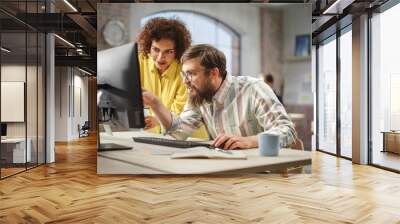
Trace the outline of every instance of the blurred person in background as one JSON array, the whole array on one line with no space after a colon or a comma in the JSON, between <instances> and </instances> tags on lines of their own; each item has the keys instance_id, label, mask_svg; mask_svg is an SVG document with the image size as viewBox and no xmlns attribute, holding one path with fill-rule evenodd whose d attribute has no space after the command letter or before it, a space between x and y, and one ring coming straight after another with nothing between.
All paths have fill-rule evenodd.
<instances>
[{"instance_id":1,"label":"blurred person in background","mask_svg":"<svg viewBox=\"0 0 400 224\"><path fill-rule=\"evenodd\" d=\"M269 85L273 90L275 94L281 103L283 104L282 94L281 96L281 94L277 94L274 87L274 78L272 74L268 73L268 74L263 73L260 75L262 79L263 79L265 83Z\"/></svg>"}]
</instances>

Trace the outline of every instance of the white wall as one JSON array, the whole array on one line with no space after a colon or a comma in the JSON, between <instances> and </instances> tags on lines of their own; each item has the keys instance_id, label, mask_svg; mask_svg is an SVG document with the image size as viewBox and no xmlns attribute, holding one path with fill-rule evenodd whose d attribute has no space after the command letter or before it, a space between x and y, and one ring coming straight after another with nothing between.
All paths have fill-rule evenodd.
<instances>
[{"instance_id":1,"label":"white wall","mask_svg":"<svg viewBox=\"0 0 400 224\"><path fill-rule=\"evenodd\" d=\"M1 68L1 81L12 81L25 82L26 84L26 69L31 70L31 69L28 65L28 69L25 65L13 64L10 64L6 65L2 65ZM10 137L23 137L25 136L25 132L26 124L25 122L8 122L7 125L7 136ZM7 110L7 108L1 108L1 110Z\"/></svg>"},{"instance_id":2,"label":"white wall","mask_svg":"<svg viewBox=\"0 0 400 224\"><path fill-rule=\"evenodd\" d=\"M172 3L139 3L137 4L130 4L130 40L135 41L140 28L140 21L143 17L165 10L188 10L198 12L215 18L229 25L239 33L241 37L241 75L258 76L261 70L260 61L260 18L258 5L242 4L212 3L185 3L178 4Z\"/></svg>"},{"instance_id":3,"label":"white wall","mask_svg":"<svg viewBox=\"0 0 400 224\"><path fill-rule=\"evenodd\" d=\"M68 67L56 67L55 98L55 122L56 124L55 141L67 141L79 138L78 137L78 124L83 125L88 119L88 78L83 76L83 74L79 70ZM78 93L79 89L81 97L80 96L81 103L79 103ZM81 105L82 114L79 111L79 104Z\"/></svg>"},{"instance_id":4,"label":"white wall","mask_svg":"<svg viewBox=\"0 0 400 224\"><path fill-rule=\"evenodd\" d=\"M73 127L72 131L72 135L74 138L78 136L79 135L77 127L78 123L81 127L83 125L85 121L88 121L88 80L87 76L80 76L83 74L76 70L75 69L74 82L73 84L75 88L74 97L73 95L75 103L74 101L75 106L74 107L75 113L73 113L72 127ZM79 100L78 95L77 90L80 90L80 98ZM80 103L77 101L81 101ZM78 74L75 73L78 72Z\"/></svg>"},{"instance_id":5,"label":"white wall","mask_svg":"<svg viewBox=\"0 0 400 224\"><path fill-rule=\"evenodd\" d=\"M29 84L31 88L27 88L27 110L27 122L8 122L7 133L8 137L24 137L26 125L28 125L28 137L32 132L36 133L36 124L37 120L36 109L37 105L36 88L36 81L30 75L36 75L36 66L29 66L14 64L6 64L1 66L1 81L18 82L24 82L25 85ZM1 110L7 110L11 108L1 108ZM28 76L28 82L26 82L26 76ZM24 110L24 108L21 109Z\"/></svg>"},{"instance_id":6,"label":"white wall","mask_svg":"<svg viewBox=\"0 0 400 224\"><path fill-rule=\"evenodd\" d=\"M13 65L10 64L6 65L2 65L1 68L1 81L18 81L25 82L26 70L27 69L32 69L32 67L28 66L28 68L24 65Z\"/></svg>"},{"instance_id":7,"label":"white wall","mask_svg":"<svg viewBox=\"0 0 400 224\"><path fill-rule=\"evenodd\" d=\"M67 127L68 107L68 98L69 100L68 92L69 78L66 74L68 73L68 67L56 67L55 70L55 127L56 125L55 132L55 141L67 141Z\"/></svg>"},{"instance_id":8,"label":"white wall","mask_svg":"<svg viewBox=\"0 0 400 224\"><path fill-rule=\"evenodd\" d=\"M311 4L299 4L297 5L288 5L284 10L283 22L284 26L284 33L283 58L284 62L283 75L285 80L284 93L284 102L287 104L306 104L313 105L313 95L311 91L312 80L311 67L311 57L306 60L287 60L294 57L295 53L295 39L297 35L307 34L311 34Z\"/></svg>"}]
</instances>

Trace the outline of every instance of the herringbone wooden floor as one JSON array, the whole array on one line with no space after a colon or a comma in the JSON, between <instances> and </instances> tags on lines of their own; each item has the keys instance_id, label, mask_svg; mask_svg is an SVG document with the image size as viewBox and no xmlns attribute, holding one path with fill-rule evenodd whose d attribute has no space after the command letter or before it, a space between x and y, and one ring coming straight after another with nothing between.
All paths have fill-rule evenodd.
<instances>
[{"instance_id":1,"label":"herringbone wooden floor","mask_svg":"<svg viewBox=\"0 0 400 224\"><path fill-rule=\"evenodd\" d=\"M95 140L93 137L67 144L56 144L56 163L40 167L7 179L0 181L0 223L373 223L400 223L400 175L372 167L355 165L348 161L317 152L313 154L313 174L293 174L286 178L276 175L214 176L100 176L96 175L96 155Z\"/></svg>"}]
</instances>

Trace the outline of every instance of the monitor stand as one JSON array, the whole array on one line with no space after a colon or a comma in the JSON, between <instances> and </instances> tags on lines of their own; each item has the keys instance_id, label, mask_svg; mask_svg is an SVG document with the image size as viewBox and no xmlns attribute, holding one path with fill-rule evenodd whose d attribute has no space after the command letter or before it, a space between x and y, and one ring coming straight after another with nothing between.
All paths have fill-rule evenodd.
<instances>
[{"instance_id":1,"label":"monitor stand","mask_svg":"<svg viewBox=\"0 0 400 224\"><path fill-rule=\"evenodd\" d=\"M107 135L113 136L112 130L110 125L106 124L103 124L103 127Z\"/></svg>"},{"instance_id":2,"label":"monitor stand","mask_svg":"<svg viewBox=\"0 0 400 224\"><path fill-rule=\"evenodd\" d=\"M125 150L131 150L132 148L133 147L121 145L113 143L100 143L98 150L98 152L108 151ZM107 135L113 136L112 130L109 124L103 124L104 129Z\"/></svg>"}]
</instances>

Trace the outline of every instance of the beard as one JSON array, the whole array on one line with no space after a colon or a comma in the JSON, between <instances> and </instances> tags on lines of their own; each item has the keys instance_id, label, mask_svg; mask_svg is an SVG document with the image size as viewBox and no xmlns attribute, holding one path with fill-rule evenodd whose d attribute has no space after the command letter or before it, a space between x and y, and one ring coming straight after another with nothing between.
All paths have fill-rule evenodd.
<instances>
[{"instance_id":1,"label":"beard","mask_svg":"<svg viewBox=\"0 0 400 224\"><path fill-rule=\"evenodd\" d=\"M204 103L207 102L207 103L211 103L214 95L214 90L210 82L205 82L198 88L191 86L192 90L196 93L194 95L190 95L189 98L189 105L193 107L198 107Z\"/></svg>"}]
</instances>

